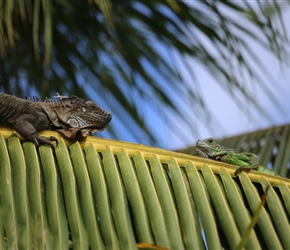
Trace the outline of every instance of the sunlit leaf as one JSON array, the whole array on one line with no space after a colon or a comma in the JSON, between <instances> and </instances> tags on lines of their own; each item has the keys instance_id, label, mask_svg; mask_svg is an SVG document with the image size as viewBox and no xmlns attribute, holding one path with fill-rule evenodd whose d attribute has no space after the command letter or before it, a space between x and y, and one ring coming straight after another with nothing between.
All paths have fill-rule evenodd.
<instances>
[{"instance_id":1,"label":"sunlit leaf","mask_svg":"<svg viewBox=\"0 0 290 250\"><path fill-rule=\"evenodd\" d=\"M1 188L0 221L0 245L5 248L37 248L66 249L70 248L146 249L200 249L215 248L234 249L240 243L247 227L257 219L257 224L249 230L249 236L245 242L245 248L254 249L289 249L289 207L290 183L289 179L254 171L242 173L237 177L233 174L238 167L212 160L153 147L113 140L103 139L89 136L80 142L65 141L57 131L43 131L40 135L45 137L54 136L59 140L55 150L43 145L38 148L30 142L19 140L18 136L11 129L1 128L0 143L0 184ZM261 195L266 192L267 187L271 187L267 193L267 204L261 205ZM255 213L260 208L260 215ZM229 138L236 142L237 138ZM282 153L285 148L279 148Z\"/></svg>"}]
</instances>

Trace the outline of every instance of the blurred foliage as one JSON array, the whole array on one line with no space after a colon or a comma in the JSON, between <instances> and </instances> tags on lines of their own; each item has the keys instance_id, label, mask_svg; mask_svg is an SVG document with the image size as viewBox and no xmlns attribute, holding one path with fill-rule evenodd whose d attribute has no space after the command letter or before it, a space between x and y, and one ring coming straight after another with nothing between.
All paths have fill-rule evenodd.
<instances>
[{"instance_id":1,"label":"blurred foliage","mask_svg":"<svg viewBox=\"0 0 290 250\"><path fill-rule=\"evenodd\" d=\"M154 122L147 123L151 119L145 111L147 106L169 126L172 122L186 124L196 133L194 116L213 127L217 126L217 120L210 121L214 114L210 112L197 85L198 73L191 65L193 61L205 68L241 107L246 106L258 111L263 118L270 119L266 108L256 101L255 94L248 92L244 83L245 79L255 79L272 102L279 106L262 76L266 74L262 60L248 44L248 40L252 39L276 56L282 63L288 55L287 41L281 10L290 3L283 1L259 1L250 4L246 1L169 1L160 0L112 1L108 0L82 1L56 0L47 1L13 0L2 0L0 6L0 87L19 96L30 95L36 92L42 97L51 96L58 92L62 94L77 95L84 98L93 100L102 106L106 106L113 114L114 122L109 128L112 137L124 139L124 134L129 134L134 140L144 143L162 145L157 131L153 131ZM181 129L179 132L181 139L187 136ZM249 62L253 62L260 67L253 69ZM192 112L193 116L187 113Z\"/></svg>"}]
</instances>

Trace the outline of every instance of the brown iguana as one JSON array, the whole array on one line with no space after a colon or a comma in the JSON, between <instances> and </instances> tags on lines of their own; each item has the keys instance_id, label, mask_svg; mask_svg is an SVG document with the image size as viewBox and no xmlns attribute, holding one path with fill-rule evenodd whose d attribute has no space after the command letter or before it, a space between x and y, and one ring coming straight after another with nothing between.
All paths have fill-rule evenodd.
<instances>
[{"instance_id":1,"label":"brown iguana","mask_svg":"<svg viewBox=\"0 0 290 250\"><path fill-rule=\"evenodd\" d=\"M75 96L70 97L56 96L60 100L54 103L51 99L47 99L43 102L34 102L29 100L18 98L14 96L6 94L0 94L0 124L12 127L22 136L26 139L30 140L38 146L41 144L47 144L54 148L52 141L57 141L56 137L43 138L37 133L40 131L49 129L58 131L66 137L74 140L78 137L85 137L88 133L92 133L102 131L111 120L112 118L110 113L102 109L94 102L84 100Z\"/></svg>"}]
</instances>

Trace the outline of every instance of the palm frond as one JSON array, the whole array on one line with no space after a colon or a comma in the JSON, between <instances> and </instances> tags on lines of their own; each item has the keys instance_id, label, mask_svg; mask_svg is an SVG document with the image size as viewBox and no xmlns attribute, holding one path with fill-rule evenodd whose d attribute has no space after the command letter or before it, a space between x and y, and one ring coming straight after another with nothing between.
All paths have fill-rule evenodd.
<instances>
[{"instance_id":1,"label":"palm frond","mask_svg":"<svg viewBox=\"0 0 290 250\"><path fill-rule=\"evenodd\" d=\"M7 129L1 129L0 144L0 184L1 188L0 241L3 247L24 248L89 248L136 249L139 243L151 244L170 249L176 248L180 249L235 248L238 244L260 202L260 195L270 186L267 196L267 206L263 207L256 227L251 230L246 248L253 249L262 248L281 249L290 247L288 218L290 214L290 180L253 171L234 176L237 167L193 156L146 146L90 137L80 143L65 141L55 132L44 131L41 136L57 136L59 141L54 153L50 147L40 146L38 150L31 142L20 143L19 139Z\"/></svg>"}]
</instances>

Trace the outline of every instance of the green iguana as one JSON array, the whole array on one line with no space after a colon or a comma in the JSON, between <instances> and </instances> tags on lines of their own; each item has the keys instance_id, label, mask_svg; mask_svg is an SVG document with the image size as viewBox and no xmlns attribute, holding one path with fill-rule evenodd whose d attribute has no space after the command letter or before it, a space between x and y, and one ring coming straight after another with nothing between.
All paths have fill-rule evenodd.
<instances>
[{"instance_id":1,"label":"green iguana","mask_svg":"<svg viewBox=\"0 0 290 250\"><path fill-rule=\"evenodd\" d=\"M251 170L255 170L273 175L279 175L271 170L266 168L259 165L259 161L258 156L252 153L246 152L237 153L232 149L227 148L218 144L214 138L208 138L203 140L198 140L196 144L196 148L201 155L207 158L214 160L223 162L234 165L239 166L239 168L235 171L235 175L238 175L240 172L245 171L247 172Z\"/></svg>"},{"instance_id":2,"label":"green iguana","mask_svg":"<svg viewBox=\"0 0 290 250\"><path fill-rule=\"evenodd\" d=\"M112 117L110 113L102 109L94 102L84 100L75 96L70 97L56 96L60 100L54 103L51 99L47 99L43 102L36 102L24 99L21 99L11 95L5 94L0 94L0 124L14 128L20 135L36 144L38 146L41 144L46 144L54 148L52 141L57 141L56 137L43 138L37 132L48 129L53 130L57 130L67 138L74 140L81 137L85 137L90 133L102 131L111 120Z\"/></svg>"}]
</instances>

